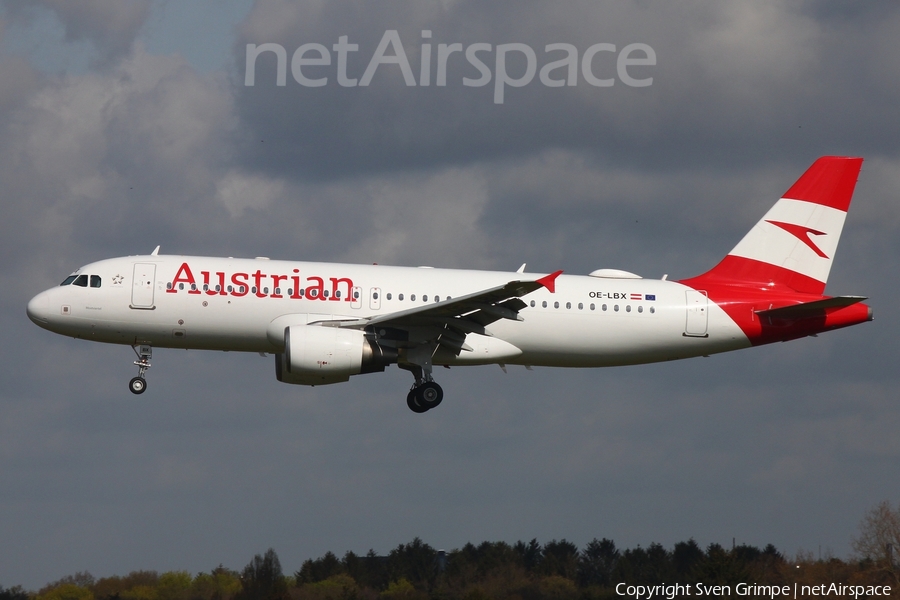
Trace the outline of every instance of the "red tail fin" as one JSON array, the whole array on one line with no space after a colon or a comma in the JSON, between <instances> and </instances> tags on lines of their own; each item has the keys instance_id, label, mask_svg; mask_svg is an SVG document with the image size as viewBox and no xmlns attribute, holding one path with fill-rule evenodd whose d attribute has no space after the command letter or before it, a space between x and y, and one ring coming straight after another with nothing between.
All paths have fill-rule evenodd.
<instances>
[{"instance_id":1,"label":"red tail fin","mask_svg":"<svg viewBox=\"0 0 900 600\"><path fill-rule=\"evenodd\" d=\"M782 289L821 295L824 291L830 269L863 160L859 158L826 156L819 158L813 164L725 258L707 273L683 282L695 288L710 283Z\"/></svg>"}]
</instances>

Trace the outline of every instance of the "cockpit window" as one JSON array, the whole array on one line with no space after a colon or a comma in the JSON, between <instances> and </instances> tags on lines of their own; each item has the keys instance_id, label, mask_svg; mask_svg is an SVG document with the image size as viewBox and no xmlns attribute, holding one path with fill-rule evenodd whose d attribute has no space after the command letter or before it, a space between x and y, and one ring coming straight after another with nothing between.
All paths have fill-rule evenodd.
<instances>
[{"instance_id":1,"label":"cockpit window","mask_svg":"<svg viewBox=\"0 0 900 600\"><path fill-rule=\"evenodd\" d=\"M72 284L72 282L76 279L77 275L70 275L59 285L62 286L66 286Z\"/></svg>"},{"instance_id":2,"label":"cockpit window","mask_svg":"<svg viewBox=\"0 0 900 600\"><path fill-rule=\"evenodd\" d=\"M88 287L88 275L82 274L77 277L71 284L82 287Z\"/></svg>"},{"instance_id":3,"label":"cockpit window","mask_svg":"<svg viewBox=\"0 0 900 600\"><path fill-rule=\"evenodd\" d=\"M93 288L100 288L101 286L101 277L96 275L91 275L90 278L90 287Z\"/></svg>"}]
</instances>

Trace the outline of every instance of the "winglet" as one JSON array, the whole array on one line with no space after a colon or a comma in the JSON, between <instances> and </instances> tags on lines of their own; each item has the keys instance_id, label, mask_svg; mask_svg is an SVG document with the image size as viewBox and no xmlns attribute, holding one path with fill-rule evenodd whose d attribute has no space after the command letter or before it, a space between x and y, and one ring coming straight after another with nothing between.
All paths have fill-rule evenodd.
<instances>
[{"instance_id":1,"label":"winglet","mask_svg":"<svg viewBox=\"0 0 900 600\"><path fill-rule=\"evenodd\" d=\"M561 269L544 277L537 279L536 282L539 283L549 290L551 293L555 293L555 282L558 276L564 272Z\"/></svg>"}]
</instances>

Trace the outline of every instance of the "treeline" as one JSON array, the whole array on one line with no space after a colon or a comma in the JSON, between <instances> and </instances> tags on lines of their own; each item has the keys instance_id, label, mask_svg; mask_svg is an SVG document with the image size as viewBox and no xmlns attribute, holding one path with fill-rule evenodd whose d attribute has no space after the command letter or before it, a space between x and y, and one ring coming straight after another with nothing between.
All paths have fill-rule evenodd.
<instances>
[{"instance_id":1,"label":"treeline","mask_svg":"<svg viewBox=\"0 0 900 600\"><path fill-rule=\"evenodd\" d=\"M184 571L162 573L141 571L119 576L96 579L88 573L77 573L49 584L37 592L27 592L20 587L0 588L0 600L369 600L412 599L471 600L492 599L543 600L622 598L616 591L616 585L696 584L733 586L743 582L764 585L815 585L838 583L853 585L893 585L893 597L897 597L896 574L871 560L845 561L836 558L818 559L802 554L789 560L770 544L763 548L741 545L728 549L713 543L704 550L693 540L678 543L668 550L660 544L621 550L610 539L594 540L581 549L566 540L545 542L485 542L444 553L416 538L385 555L347 553L341 558L330 552L318 558L306 560L294 574L285 574L274 550L256 556L240 572L221 567L194 576Z\"/></svg>"}]
</instances>

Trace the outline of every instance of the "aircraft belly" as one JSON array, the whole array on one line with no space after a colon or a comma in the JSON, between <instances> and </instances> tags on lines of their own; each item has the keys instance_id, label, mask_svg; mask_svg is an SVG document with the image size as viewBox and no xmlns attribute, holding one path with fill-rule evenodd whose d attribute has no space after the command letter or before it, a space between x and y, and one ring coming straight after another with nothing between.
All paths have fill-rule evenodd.
<instances>
[{"instance_id":1,"label":"aircraft belly","mask_svg":"<svg viewBox=\"0 0 900 600\"><path fill-rule=\"evenodd\" d=\"M543 366L594 367L624 365L663 361L700 356L748 347L750 343L744 334L718 306L711 305L709 312L709 328L707 337L685 337L685 306L674 306L658 307L653 315L617 315L589 313L543 313L536 311L524 314L525 321L520 323L503 322L492 325L490 330L499 338L522 350L522 354L504 361L512 364Z\"/></svg>"}]
</instances>

